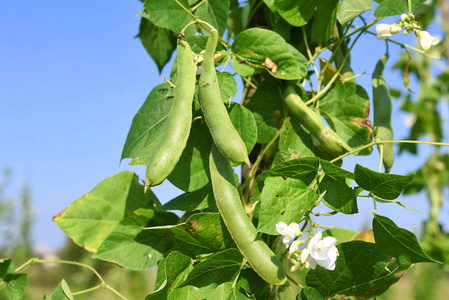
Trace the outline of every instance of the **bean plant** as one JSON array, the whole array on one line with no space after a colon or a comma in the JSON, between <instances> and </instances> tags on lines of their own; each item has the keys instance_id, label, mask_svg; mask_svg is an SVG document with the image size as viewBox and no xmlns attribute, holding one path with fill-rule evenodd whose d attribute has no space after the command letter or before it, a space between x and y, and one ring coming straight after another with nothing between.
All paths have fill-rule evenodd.
<instances>
[{"instance_id":1,"label":"bean plant","mask_svg":"<svg viewBox=\"0 0 449 300\"><path fill-rule=\"evenodd\" d=\"M449 53L441 40L425 29L432 19L425 16L435 11L436 2L424 5L425 0L262 0L145 0L140 14L139 38L161 72L175 52L170 75L155 85L133 120L120 159L132 159L130 165L146 165L146 177L139 179L132 171L123 171L106 179L54 217L54 222L77 244L93 254L93 258L110 262L127 269L144 271L157 266L156 286L148 286L148 299L286 299L292 295L298 299L374 298L382 294L416 263L449 263L448 240L437 221L441 200L441 187L448 183L447 155L441 152L443 134L436 104L448 86L449 70L442 71L436 81L432 79L431 64ZM428 189L431 209L422 244L412 232L395 224L394 220L377 213L377 206L393 203L409 208L398 199L402 192L412 193ZM390 51L403 52L395 67L401 71L405 88L419 90L418 101L411 92L405 95L403 110L416 114L409 139L395 141L392 123L392 98L399 97L397 89L391 89L383 76ZM19 299L23 296L27 280L26 269L34 264L53 262L32 258L17 269L9 258L0 261L0 277L10 299ZM390 173L394 165L395 149L415 153L418 143L434 145L437 150L416 174L403 175ZM348 221L357 213L360 200L371 199L373 206L372 229L361 232L319 224L320 220L344 213ZM354 74L351 64L351 54L356 43L373 35L378 38L379 57L366 58L371 74ZM64 279L48 299L72 299L78 295L105 288L117 297L127 299L119 290L108 285L94 269L79 262L57 261L89 268L99 277L100 284L86 290L71 292L69 279ZM379 168L374 170L359 164L349 170L343 162L347 156L370 156L375 151L380 153ZM157 199L151 188L168 181L184 193L163 204ZM372 99L357 82L359 75L372 76ZM418 47L401 43L401 33L415 36ZM395 15L396 23L388 24L381 19ZM408 74L419 75L414 87ZM420 137L429 133L431 141L418 141ZM243 83L244 91L237 91L237 80Z\"/></svg>"}]
</instances>

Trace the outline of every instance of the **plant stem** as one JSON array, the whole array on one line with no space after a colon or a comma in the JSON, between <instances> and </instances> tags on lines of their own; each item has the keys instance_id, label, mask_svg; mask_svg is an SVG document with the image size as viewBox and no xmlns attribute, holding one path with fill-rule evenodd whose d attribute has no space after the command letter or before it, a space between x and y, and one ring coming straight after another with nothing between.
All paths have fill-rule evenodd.
<instances>
[{"instance_id":1,"label":"plant stem","mask_svg":"<svg viewBox=\"0 0 449 300\"><path fill-rule=\"evenodd\" d=\"M276 142L280 135L280 131L278 131L276 135L273 138L259 154L256 160L251 169L250 173L247 178L243 184L242 188L245 192L245 198L247 199L250 190L252 185L253 185L258 168L264 157L267 152L275 142Z\"/></svg>"},{"instance_id":2,"label":"plant stem","mask_svg":"<svg viewBox=\"0 0 449 300\"><path fill-rule=\"evenodd\" d=\"M411 0L408 0L408 10L410 16L412 13L411 4Z\"/></svg>"},{"instance_id":3,"label":"plant stem","mask_svg":"<svg viewBox=\"0 0 449 300\"><path fill-rule=\"evenodd\" d=\"M83 290L76 292L72 292L72 296L73 294L74 296L82 294L91 292L99 289L103 288L105 287L101 284L98 285L94 287Z\"/></svg>"},{"instance_id":4,"label":"plant stem","mask_svg":"<svg viewBox=\"0 0 449 300\"><path fill-rule=\"evenodd\" d=\"M302 289L304 286L303 286L295 280L290 276L287 274L287 278L297 286Z\"/></svg>"},{"instance_id":5,"label":"plant stem","mask_svg":"<svg viewBox=\"0 0 449 300\"><path fill-rule=\"evenodd\" d=\"M191 8L191 9L194 13L198 8L199 7L204 3L206 2L206 0L202 0L202 1L198 3L198 4Z\"/></svg>"},{"instance_id":6,"label":"plant stem","mask_svg":"<svg viewBox=\"0 0 449 300\"><path fill-rule=\"evenodd\" d=\"M379 174L382 170L383 155L384 153L383 154L384 150L383 152L384 149L382 144L378 144L378 148L380 153L379 166L379 172L378 170Z\"/></svg>"}]
</instances>

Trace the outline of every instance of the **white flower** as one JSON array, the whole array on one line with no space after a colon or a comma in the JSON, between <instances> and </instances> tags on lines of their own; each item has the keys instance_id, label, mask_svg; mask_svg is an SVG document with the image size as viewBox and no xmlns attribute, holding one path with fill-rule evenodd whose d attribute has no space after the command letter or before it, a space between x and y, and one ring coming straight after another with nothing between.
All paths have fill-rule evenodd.
<instances>
[{"instance_id":1,"label":"white flower","mask_svg":"<svg viewBox=\"0 0 449 300\"><path fill-rule=\"evenodd\" d=\"M408 17L408 15L407 14L403 14L400 16L402 21L406 20Z\"/></svg>"},{"instance_id":2,"label":"white flower","mask_svg":"<svg viewBox=\"0 0 449 300\"><path fill-rule=\"evenodd\" d=\"M377 39L384 40L391 36L390 29L390 25L386 24L378 24L376 25Z\"/></svg>"},{"instance_id":3,"label":"white flower","mask_svg":"<svg viewBox=\"0 0 449 300\"><path fill-rule=\"evenodd\" d=\"M283 234L283 242L287 247L290 242L293 239L297 236L301 235L301 231L299 230L299 226L296 222L295 224L294 222L287 226L288 225L284 222L279 222L281 223L276 224L276 229L282 236Z\"/></svg>"},{"instance_id":4,"label":"white flower","mask_svg":"<svg viewBox=\"0 0 449 300\"><path fill-rule=\"evenodd\" d=\"M399 33L402 29L403 28L395 24L391 25L390 24L389 30L391 34L395 34Z\"/></svg>"},{"instance_id":5,"label":"white flower","mask_svg":"<svg viewBox=\"0 0 449 300\"><path fill-rule=\"evenodd\" d=\"M289 250L289 254L291 255L299 251L299 247L303 245L304 243L304 241L302 240L298 241L300 240L295 240L295 242L294 240L290 246Z\"/></svg>"},{"instance_id":6,"label":"white flower","mask_svg":"<svg viewBox=\"0 0 449 300\"><path fill-rule=\"evenodd\" d=\"M424 50L428 50L432 45L436 45L439 43L439 39L430 35L427 31L417 31L419 39L420 37L420 42L421 46Z\"/></svg>"},{"instance_id":7,"label":"white flower","mask_svg":"<svg viewBox=\"0 0 449 300\"><path fill-rule=\"evenodd\" d=\"M309 242L307 249L304 249L301 255L301 262L305 261L306 258L309 263L311 268L314 270L317 264L329 270L335 270L335 262L339 254L335 244L338 241L333 237L328 236L322 239L322 233L320 230Z\"/></svg>"}]
</instances>

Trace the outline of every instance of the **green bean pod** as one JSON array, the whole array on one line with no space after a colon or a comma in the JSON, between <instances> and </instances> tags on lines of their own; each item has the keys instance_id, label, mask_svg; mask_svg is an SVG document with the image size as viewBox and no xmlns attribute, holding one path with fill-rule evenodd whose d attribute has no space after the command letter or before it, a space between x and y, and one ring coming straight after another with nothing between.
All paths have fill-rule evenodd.
<instances>
[{"instance_id":1,"label":"green bean pod","mask_svg":"<svg viewBox=\"0 0 449 300\"><path fill-rule=\"evenodd\" d=\"M284 105L292 117L293 116L319 141L321 147L332 155L337 156L341 155L351 150L351 148L331 129L324 124L319 116L303 102L301 98L296 91L294 84L288 84L284 89Z\"/></svg>"},{"instance_id":2,"label":"green bean pod","mask_svg":"<svg viewBox=\"0 0 449 300\"><path fill-rule=\"evenodd\" d=\"M180 158L188 139L191 127L192 119L192 103L195 90L196 72L191 49L188 43L183 40L179 40L177 46L177 62L178 74L177 78L173 104L168 116L167 125L162 139L149 161L146 172L145 187L159 185L172 172Z\"/></svg>"},{"instance_id":3,"label":"green bean pod","mask_svg":"<svg viewBox=\"0 0 449 300\"><path fill-rule=\"evenodd\" d=\"M223 155L231 161L237 163L245 163L250 166L247 150L245 144L231 122L229 115L222 101L215 69L215 64L214 57L218 41L218 32L213 28L207 43L202 66L202 71L199 80L199 85L198 89L200 102L204 117L216 145Z\"/></svg>"},{"instance_id":4,"label":"green bean pod","mask_svg":"<svg viewBox=\"0 0 449 300\"><path fill-rule=\"evenodd\" d=\"M383 140L393 140L393 129L391 120L392 110L392 103L388 86L384 78L383 73L388 56L389 55L385 55L378 62L373 73L372 81L373 89L374 123L374 131L376 139ZM383 144L383 163L386 173L389 173L394 162L395 156L393 144Z\"/></svg>"},{"instance_id":5,"label":"green bean pod","mask_svg":"<svg viewBox=\"0 0 449 300\"><path fill-rule=\"evenodd\" d=\"M246 214L242 205L239 193L235 185L234 177L234 173L229 160L221 154L217 147L213 145L210 156L209 162L213 191L217 206L223 220L235 243L249 263L259 276L269 283L275 285L282 285L286 283L286 273L281 262L264 241L257 237L256 230Z\"/></svg>"}]
</instances>

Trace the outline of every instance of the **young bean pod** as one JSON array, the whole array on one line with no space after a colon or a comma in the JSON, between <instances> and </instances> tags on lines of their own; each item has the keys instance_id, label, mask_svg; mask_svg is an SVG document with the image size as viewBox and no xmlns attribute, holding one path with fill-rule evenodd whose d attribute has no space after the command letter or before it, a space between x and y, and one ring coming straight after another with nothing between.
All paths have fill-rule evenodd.
<instances>
[{"instance_id":1,"label":"young bean pod","mask_svg":"<svg viewBox=\"0 0 449 300\"><path fill-rule=\"evenodd\" d=\"M264 241L258 237L255 228L244 211L241 201L239 193L235 185L234 177L234 173L229 160L225 157L222 154L214 144L211 151L209 162L213 191L217 206L223 220L235 243L257 274L270 284L277 285L283 285L286 281L286 274L282 264L278 258L271 250Z\"/></svg>"},{"instance_id":2,"label":"young bean pod","mask_svg":"<svg viewBox=\"0 0 449 300\"><path fill-rule=\"evenodd\" d=\"M152 156L147 166L145 182L145 187L159 185L170 174L178 162L187 142L191 128L192 118L192 103L195 90L196 72L191 49L188 43L183 40L179 40L177 46L177 63L178 73L174 95L174 100L169 114L165 131L162 139Z\"/></svg>"},{"instance_id":3,"label":"young bean pod","mask_svg":"<svg viewBox=\"0 0 449 300\"><path fill-rule=\"evenodd\" d=\"M393 140L393 129L391 120L392 108L392 102L390 97L389 90L383 75L383 71L389 55L385 55L380 59L375 68L372 79L373 91L374 121L374 131L376 139L383 140ZM386 173L389 173L393 164L395 156L393 144L383 144L383 162Z\"/></svg>"},{"instance_id":4,"label":"young bean pod","mask_svg":"<svg viewBox=\"0 0 449 300\"><path fill-rule=\"evenodd\" d=\"M250 162L248 156L247 149L243 141L231 122L229 115L221 99L218 82L216 74L214 57L218 41L218 33L215 29L211 29L211 34L206 45L206 49L202 66L202 71L199 80L199 85L198 89L200 102L204 117L215 143L224 156L233 162L239 163L244 162L249 166Z\"/></svg>"},{"instance_id":5,"label":"young bean pod","mask_svg":"<svg viewBox=\"0 0 449 300\"><path fill-rule=\"evenodd\" d=\"M290 114L298 120L319 142L321 147L332 155L337 156L341 155L351 150L351 148L331 129L324 124L318 115L305 104L295 89L300 88L292 84L288 84L284 89L284 105Z\"/></svg>"}]
</instances>

